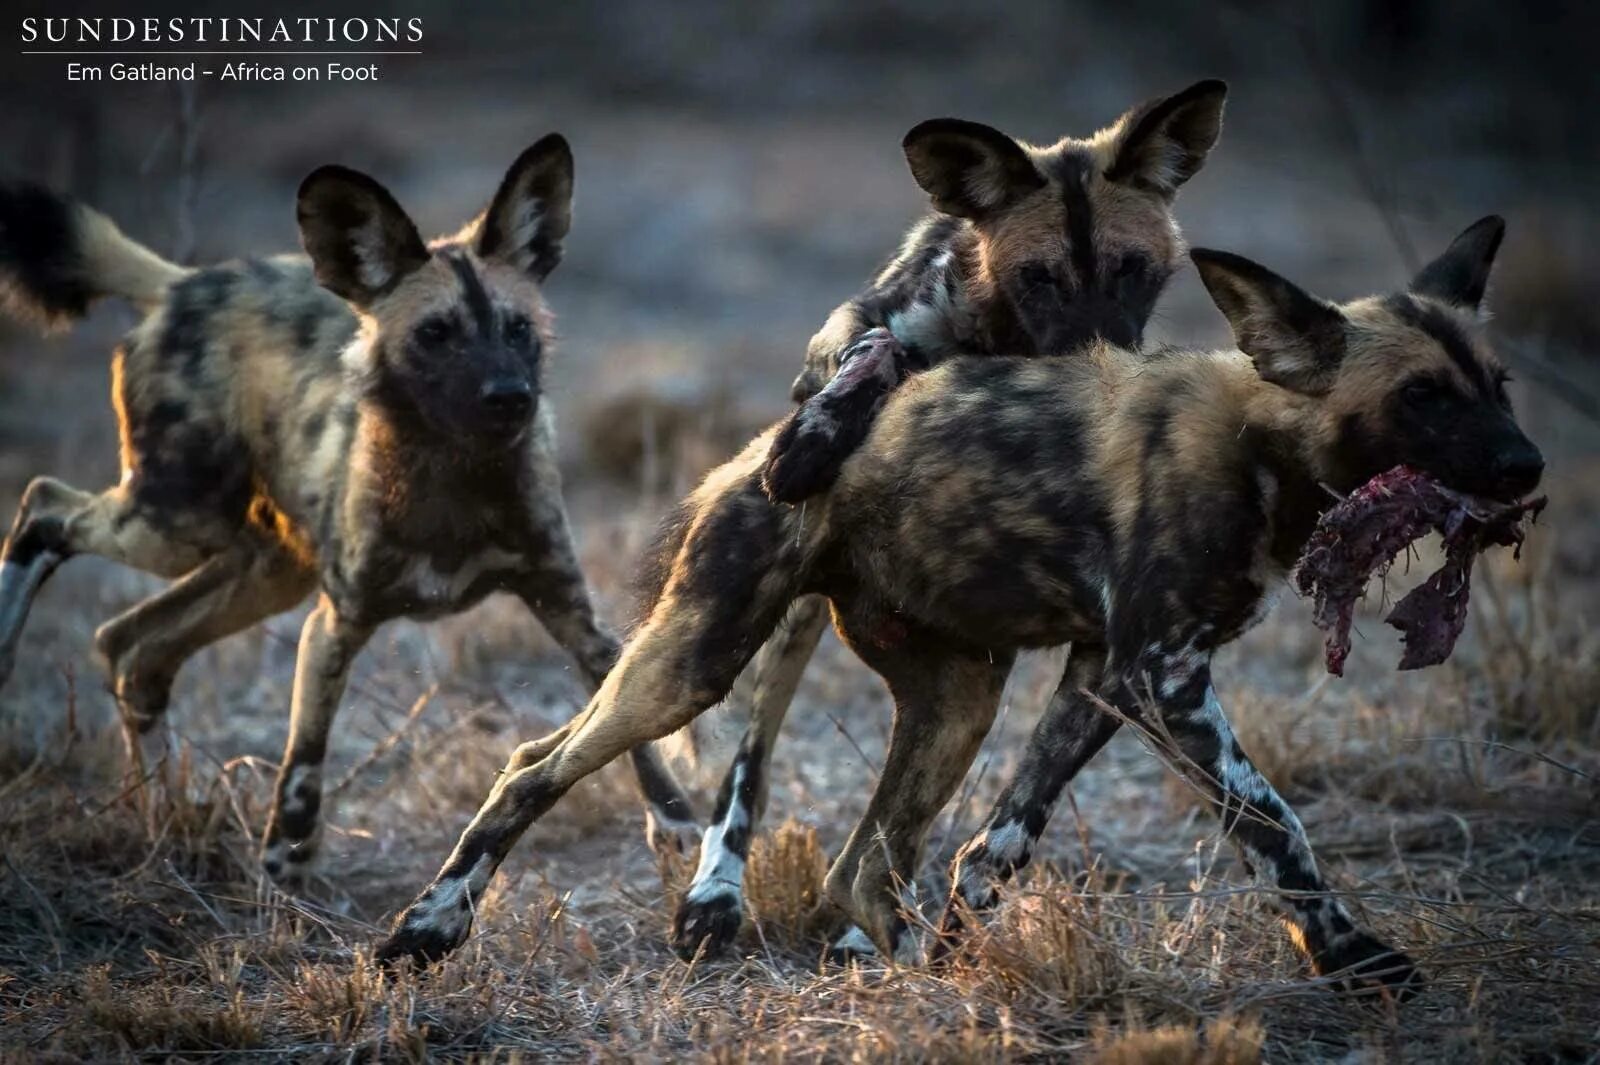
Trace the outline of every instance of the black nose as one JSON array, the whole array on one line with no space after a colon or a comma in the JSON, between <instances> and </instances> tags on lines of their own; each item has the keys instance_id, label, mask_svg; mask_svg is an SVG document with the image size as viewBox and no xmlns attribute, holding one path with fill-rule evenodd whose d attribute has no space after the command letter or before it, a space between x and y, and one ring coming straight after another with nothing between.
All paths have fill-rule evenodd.
<instances>
[{"instance_id":1,"label":"black nose","mask_svg":"<svg viewBox=\"0 0 1600 1065\"><path fill-rule=\"evenodd\" d=\"M492 380L485 383L480 390L480 398L486 411L497 420L509 421L524 418L531 412L533 405L533 392L530 384L525 380L510 378Z\"/></svg>"},{"instance_id":2,"label":"black nose","mask_svg":"<svg viewBox=\"0 0 1600 1065\"><path fill-rule=\"evenodd\" d=\"M1537 447L1530 443L1523 443L1500 452L1493 464L1493 478L1509 494L1521 495L1532 491L1539 483L1544 467L1544 460Z\"/></svg>"}]
</instances>

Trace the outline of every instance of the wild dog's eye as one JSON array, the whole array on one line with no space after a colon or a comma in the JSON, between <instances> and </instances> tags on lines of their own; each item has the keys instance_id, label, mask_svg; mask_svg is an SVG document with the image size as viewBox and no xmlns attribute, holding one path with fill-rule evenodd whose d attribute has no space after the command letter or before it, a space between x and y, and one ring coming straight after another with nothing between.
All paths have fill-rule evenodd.
<instances>
[{"instance_id":1,"label":"wild dog's eye","mask_svg":"<svg viewBox=\"0 0 1600 1065\"><path fill-rule=\"evenodd\" d=\"M1402 387L1401 394L1402 399L1410 406L1424 406L1435 402L1442 397L1444 390L1438 382L1424 378L1420 378L1409 382Z\"/></svg>"},{"instance_id":2,"label":"wild dog's eye","mask_svg":"<svg viewBox=\"0 0 1600 1065\"><path fill-rule=\"evenodd\" d=\"M1127 255L1120 259L1114 271L1113 277L1117 280L1127 280L1140 274L1145 269L1145 260L1139 255Z\"/></svg>"},{"instance_id":3,"label":"wild dog's eye","mask_svg":"<svg viewBox=\"0 0 1600 1065\"><path fill-rule=\"evenodd\" d=\"M427 346L440 344L449 339L451 331L449 323L442 319L432 318L420 323L414 330L413 336L417 343Z\"/></svg>"},{"instance_id":4,"label":"wild dog's eye","mask_svg":"<svg viewBox=\"0 0 1600 1065\"><path fill-rule=\"evenodd\" d=\"M531 325L528 319L521 317L514 317L506 322L504 329L504 336L508 343L519 345L526 343L531 335Z\"/></svg>"},{"instance_id":5,"label":"wild dog's eye","mask_svg":"<svg viewBox=\"0 0 1600 1065\"><path fill-rule=\"evenodd\" d=\"M1022 284L1027 287L1046 286L1053 284L1053 276L1050 267L1043 263L1034 262L1024 264L1019 271L1019 278Z\"/></svg>"}]
</instances>

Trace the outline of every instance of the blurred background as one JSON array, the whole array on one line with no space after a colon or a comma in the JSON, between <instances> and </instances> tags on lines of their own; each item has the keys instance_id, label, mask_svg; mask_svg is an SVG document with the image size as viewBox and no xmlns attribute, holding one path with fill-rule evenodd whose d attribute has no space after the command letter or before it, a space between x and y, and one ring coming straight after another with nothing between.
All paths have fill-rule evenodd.
<instances>
[{"instance_id":1,"label":"blurred background","mask_svg":"<svg viewBox=\"0 0 1600 1065\"><path fill-rule=\"evenodd\" d=\"M307 171L333 161L368 171L390 188L427 233L449 232L480 209L519 150L552 129L571 139L577 160L576 213L565 260L547 285L562 341L550 375L571 502L589 576L613 621L627 616L627 576L658 515L709 467L782 412L809 335L883 260L925 205L898 148L904 131L929 116L965 116L1038 143L1093 132L1139 101L1215 76L1231 84L1221 144L1177 204L1188 241L1247 254L1330 299L1395 288L1471 221L1494 211L1510 222L1489 299L1523 425L1546 452L1551 506L1520 565L1495 556L1456 661L1426 674L1394 674L1399 649L1372 600L1345 683L1328 683L1305 605L1290 600L1218 666L1241 736L1299 808L1338 869L1406 892L1468 890L1412 875L1470 819L1484 904L1592 908L1600 868L1592 785L1493 746L1509 740L1591 768L1600 742L1600 679L1595 672L1600 498L1600 217L1593 194L1600 153L1593 13L1578 3L1511 7L1488 0L1403 0L1311 5L1025 2L618 1L592 4L412 3L357 14L423 18L422 56L386 56L372 85L67 84L59 57L15 56L0 66L0 167L81 195L150 246L193 263L296 248L293 193ZM331 855L361 868L321 885L329 907L373 919L400 903L454 837L512 742L562 722L582 700L559 655L517 605L492 600L462 620L387 627L365 652L334 742ZM107 400L109 352L132 312L107 305L69 335L46 338L0 323L0 522L36 473L96 488L117 477L115 423ZM39 600L0 712L13 766L111 718L87 652L93 627L155 586L151 580L87 559L65 568ZM888 730L884 692L830 637L803 688L774 772L773 822L792 816L831 848L862 806ZM268 772L283 744L297 614L201 654L180 678L171 719L202 763L253 755ZM1072 866L1082 842L1132 885L1187 881L1196 834L1211 831L1192 803L1146 802L1160 770L1125 736L1076 785L1088 827L1053 829L1044 858ZM614 768L539 827L507 871L548 877L604 913L662 890L643 845L629 779ZM987 809L1051 686L1060 657L1028 656L975 778L933 836L931 875ZM1188 269L1163 297L1151 339L1202 347L1226 343L1225 325ZM1463 990L1439 1032L1493 1004ZM172 6L162 16L246 14L220 2ZM248 15L323 15L321 6L283 1ZM9 4L7 21L63 13L55 4ZM1534 985L1502 1005L1518 1018L1545 994ZM661 916L629 950L658 949ZM598 967L633 964L604 943ZM1396 568L1390 600L1417 577ZM1503 854L1483 818L1508 831Z\"/></svg>"}]
</instances>

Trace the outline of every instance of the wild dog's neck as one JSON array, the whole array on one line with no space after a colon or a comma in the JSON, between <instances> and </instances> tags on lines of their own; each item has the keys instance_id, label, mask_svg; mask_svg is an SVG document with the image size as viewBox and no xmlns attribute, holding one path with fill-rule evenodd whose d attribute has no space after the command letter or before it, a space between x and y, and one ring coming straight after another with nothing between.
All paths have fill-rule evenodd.
<instances>
[{"instance_id":1,"label":"wild dog's neck","mask_svg":"<svg viewBox=\"0 0 1600 1065\"><path fill-rule=\"evenodd\" d=\"M1337 500L1325 484L1324 464L1318 450L1322 435L1318 430L1315 401L1260 380L1246 361L1247 380L1240 420L1245 427L1248 445L1246 452L1259 471L1271 477L1276 490L1270 504L1272 539L1269 550L1274 560L1286 570L1296 563L1321 514Z\"/></svg>"}]
</instances>

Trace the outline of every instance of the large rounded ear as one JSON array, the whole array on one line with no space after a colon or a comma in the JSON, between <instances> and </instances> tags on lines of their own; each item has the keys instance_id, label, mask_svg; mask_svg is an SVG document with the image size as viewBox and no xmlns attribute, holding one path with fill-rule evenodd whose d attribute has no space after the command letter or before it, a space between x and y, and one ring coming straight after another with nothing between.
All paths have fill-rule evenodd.
<instances>
[{"instance_id":1,"label":"large rounded ear","mask_svg":"<svg viewBox=\"0 0 1600 1065\"><path fill-rule=\"evenodd\" d=\"M1505 221L1501 216L1490 215L1476 222L1459 235L1442 255L1421 269L1407 287L1412 293L1436 299L1453 306L1477 311L1483 299L1495 256L1505 234Z\"/></svg>"},{"instance_id":2,"label":"large rounded ear","mask_svg":"<svg viewBox=\"0 0 1600 1065\"><path fill-rule=\"evenodd\" d=\"M498 259L542 282L562 258L562 243L570 228L575 163L566 138L553 132L525 150L511 166L480 223L477 238L477 251L484 259Z\"/></svg>"},{"instance_id":3,"label":"large rounded ear","mask_svg":"<svg viewBox=\"0 0 1600 1065\"><path fill-rule=\"evenodd\" d=\"M1309 294L1287 280L1243 257L1226 252L1195 248L1189 253L1211 297L1230 323L1240 350L1251 356L1262 379L1303 394L1324 394L1331 386L1345 351L1344 314L1336 307Z\"/></svg>"},{"instance_id":4,"label":"large rounded ear","mask_svg":"<svg viewBox=\"0 0 1600 1065\"><path fill-rule=\"evenodd\" d=\"M318 283L358 307L366 307L397 284L401 278L427 261L430 254L409 217L385 188L367 175L341 166L324 166L311 173L301 184L297 198L297 218L303 244L312 261Z\"/></svg>"},{"instance_id":5,"label":"large rounded ear","mask_svg":"<svg viewBox=\"0 0 1600 1065\"><path fill-rule=\"evenodd\" d=\"M912 129L903 140L903 148L915 180L931 197L935 208L950 215L980 220L1046 184L1025 150L1014 139L987 125L951 118L925 120Z\"/></svg>"},{"instance_id":6,"label":"large rounded ear","mask_svg":"<svg viewBox=\"0 0 1600 1065\"><path fill-rule=\"evenodd\" d=\"M1208 78L1176 94L1141 105L1119 119L1112 164L1105 173L1106 179L1150 187L1168 198L1200 170L1220 134L1227 87L1223 81Z\"/></svg>"}]
</instances>

